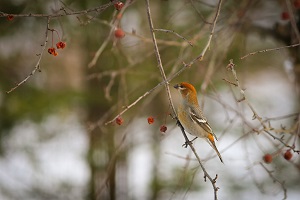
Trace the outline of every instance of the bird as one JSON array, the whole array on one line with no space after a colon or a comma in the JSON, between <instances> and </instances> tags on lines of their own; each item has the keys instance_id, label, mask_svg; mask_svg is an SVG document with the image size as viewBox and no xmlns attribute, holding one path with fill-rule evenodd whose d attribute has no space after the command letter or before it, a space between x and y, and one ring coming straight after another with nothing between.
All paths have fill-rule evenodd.
<instances>
[{"instance_id":1,"label":"bird","mask_svg":"<svg viewBox=\"0 0 300 200\"><path fill-rule=\"evenodd\" d=\"M179 121L187 132L195 136L200 138L204 138L216 152L221 162L224 163L220 153L217 148L215 143L215 139L218 140L207 120L204 116L199 105L197 97L197 92L195 88L192 84L186 82L182 82L175 85L174 84L174 88L178 90L181 95L181 101L177 109L177 115Z\"/></svg>"}]
</instances>

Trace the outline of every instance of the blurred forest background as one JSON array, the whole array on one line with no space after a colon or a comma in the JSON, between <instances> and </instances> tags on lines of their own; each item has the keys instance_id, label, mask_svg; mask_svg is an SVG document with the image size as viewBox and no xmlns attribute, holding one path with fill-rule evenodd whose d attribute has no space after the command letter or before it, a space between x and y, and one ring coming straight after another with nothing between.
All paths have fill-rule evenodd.
<instances>
[{"instance_id":1,"label":"blurred forest background","mask_svg":"<svg viewBox=\"0 0 300 200\"><path fill-rule=\"evenodd\" d=\"M134 0L120 2L105 0L0 0L0 189L0 200L31 199L59 199L63 200L98 199L214 199L212 185L203 178L203 173L190 148L183 148L184 138L175 121L168 115L172 112L157 62L147 16L146 1ZM300 54L299 50L300 0L223 0L209 48L202 60L195 61L190 67L184 67L201 53L208 42L216 15L219 1L197 0L150 0L150 7L154 26L155 32L161 58L166 75L170 80L170 90L176 107L179 95L171 86L184 80L195 85L205 114L219 139L216 144L222 155L225 164L221 163L211 148L201 138L195 141L194 146L209 174L214 178L217 173L218 199L300 199L299 114ZM66 48L56 50L58 56L46 52L59 42L65 42ZM232 58L240 87L236 87L237 81L227 66ZM140 97L144 97L120 116L121 112ZM6 93L27 77L26 81L14 90ZM160 129L167 128L165 132Z\"/></svg>"}]
</instances>

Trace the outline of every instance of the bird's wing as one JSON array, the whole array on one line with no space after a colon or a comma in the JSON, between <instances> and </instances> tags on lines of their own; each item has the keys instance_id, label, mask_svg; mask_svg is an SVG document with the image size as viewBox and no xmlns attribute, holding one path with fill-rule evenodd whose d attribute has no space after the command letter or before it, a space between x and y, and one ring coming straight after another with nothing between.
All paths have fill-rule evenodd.
<instances>
[{"instance_id":1,"label":"bird's wing","mask_svg":"<svg viewBox=\"0 0 300 200\"><path fill-rule=\"evenodd\" d=\"M196 111L192 108L189 109L189 114L193 122L197 124L207 132L213 134L213 135L217 141L217 138L215 134L213 132L211 127L205 118L203 117L199 114L197 114L197 111Z\"/></svg>"}]
</instances>

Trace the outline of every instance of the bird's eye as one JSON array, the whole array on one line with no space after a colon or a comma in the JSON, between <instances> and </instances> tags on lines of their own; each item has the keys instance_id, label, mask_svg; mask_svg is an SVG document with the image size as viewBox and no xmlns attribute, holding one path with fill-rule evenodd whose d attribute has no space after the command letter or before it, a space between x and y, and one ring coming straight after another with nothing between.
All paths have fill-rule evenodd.
<instances>
[{"instance_id":1,"label":"bird's eye","mask_svg":"<svg viewBox=\"0 0 300 200\"><path fill-rule=\"evenodd\" d=\"M180 85L179 84L179 89L183 90L186 89L184 86Z\"/></svg>"},{"instance_id":2,"label":"bird's eye","mask_svg":"<svg viewBox=\"0 0 300 200\"><path fill-rule=\"evenodd\" d=\"M184 85L178 84L173 87L180 90L185 90L187 88L183 86Z\"/></svg>"}]
</instances>

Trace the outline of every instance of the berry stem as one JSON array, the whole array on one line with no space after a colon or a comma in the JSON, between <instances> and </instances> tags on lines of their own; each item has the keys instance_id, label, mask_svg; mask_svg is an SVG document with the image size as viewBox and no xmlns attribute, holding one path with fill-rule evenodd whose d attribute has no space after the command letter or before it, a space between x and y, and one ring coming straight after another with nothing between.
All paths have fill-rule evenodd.
<instances>
[{"instance_id":1,"label":"berry stem","mask_svg":"<svg viewBox=\"0 0 300 200\"><path fill-rule=\"evenodd\" d=\"M55 31L59 39L60 42L61 40L61 39L57 30L53 29L53 31Z\"/></svg>"}]
</instances>

